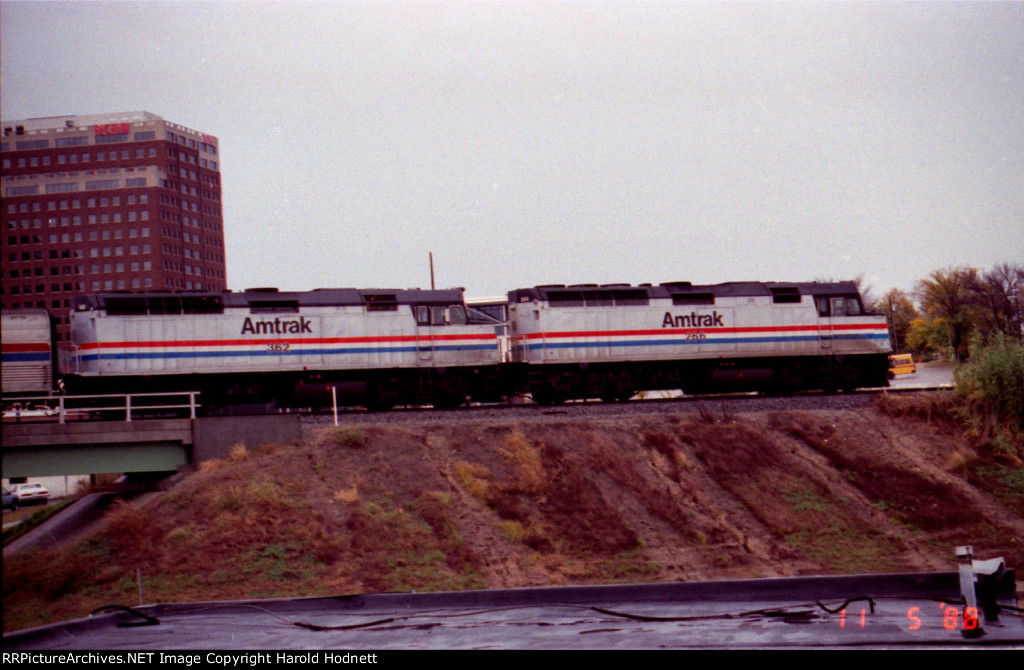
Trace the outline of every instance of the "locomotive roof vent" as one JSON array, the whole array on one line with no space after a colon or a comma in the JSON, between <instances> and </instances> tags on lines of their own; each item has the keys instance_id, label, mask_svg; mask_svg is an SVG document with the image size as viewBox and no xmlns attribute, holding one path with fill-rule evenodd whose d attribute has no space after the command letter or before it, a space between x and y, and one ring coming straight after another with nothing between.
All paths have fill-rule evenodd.
<instances>
[{"instance_id":1,"label":"locomotive roof vent","mask_svg":"<svg viewBox=\"0 0 1024 670\"><path fill-rule=\"evenodd\" d=\"M673 281L671 282L663 282L659 285L668 288L687 288L692 287L692 282L686 281Z\"/></svg>"},{"instance_id":2,"label":"locomotive roof vent","mask_svg":"<svg viewBox=\"0 0 1024 670\"><path fill-rule=\"evenodd\" d=\"M246 293L278 293L279 289L276 287L253 287L251 288L247 288L243 291Z\"/></svg>"}]
</instances>

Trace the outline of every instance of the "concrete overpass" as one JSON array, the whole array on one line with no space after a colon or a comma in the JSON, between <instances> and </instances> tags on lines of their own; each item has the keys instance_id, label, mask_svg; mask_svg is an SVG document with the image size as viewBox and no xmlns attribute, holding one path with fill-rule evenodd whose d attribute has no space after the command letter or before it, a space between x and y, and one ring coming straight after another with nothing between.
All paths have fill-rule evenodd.
<instances>
[{"instance_id":1,"label":"concrete overpass","mask_svg":"<svg viewBox=\"0 0 1024 670\"><path fill-rule=\"evenodd\" d=\"M242 444L251 449L267 443L286 443L300 439L300 417L296 414L138 420L126 421L75 421L64 423L53 421L22 423L4 422L2 440L2 473L4 478L113 473L168 472L209 459L225 457L233 445Z\"/></svg>"}]
</instances>

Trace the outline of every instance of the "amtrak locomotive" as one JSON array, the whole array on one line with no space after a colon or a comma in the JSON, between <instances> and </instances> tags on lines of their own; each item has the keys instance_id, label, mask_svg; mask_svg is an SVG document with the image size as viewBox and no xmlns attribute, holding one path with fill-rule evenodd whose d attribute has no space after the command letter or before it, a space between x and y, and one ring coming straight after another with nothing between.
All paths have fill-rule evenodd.
<instances>
[{"instance_id":1,"label":"amtrak locomotive","mask_svg":"<svg viewBox=\"0 0 1024 670\"><path fill-rule=\"evenodd\" d=\"M70 318L72 341L67 378L67 391L109 392L199 390L206 406L273 402L282 407L321 404L339 391L343 399L382 409L398 404L431 404L442 407L459 406L468 397L496 400L499 351L494 319L466 308L462 290L382 290L324 289L293 294L266 289L232 293L204 294L155 293L86 295L74 299Z\"/></svg>"},{"instance_id":2,"label":"amtrak locomotive","mask_svg":"<svg viewBox=\"0 0 1024 670\"><path fill-rule=\"evenodd\" d=\"M325 404L335 395L341 401L383 410L397 404L460 405L467 401L492 402L517 394L530 394L535 402L547 404L578 398L625 400L644 390L680 389L687 393L739 390L772 392L886 386L890 343L885 317L865 311L855 283L730 283L704 286L679 282L656 285L545 285L511 291L502 305L467 305L462 290L325 289L288 293L266 288L224 293L110 293L77 297L72 302L70 347L61 358L67 393L116 393L199 390L206 408L256 403L301 407ZM8 324L17 311L4 311L4 368L8 359Z\"/></svg>"},{"instance_id":3,"label":"amtrak locomotive","mask_svg":"<svg viewBox=\"0 0 1024 670\"><path fill-rule=\"evenodd\" d=\"M509 293L511 358L526 368L521 384L539 403L559 402L572 398L599 397L607 401L626 400L640 390L677 389L692 394L732 390L790 392L811 389L837 390L886 385L889 333L884 315L866 313L855 283L767 283L749 282L703 285L678 282L651 286L606 285L540 286Z\"/></svg>"}]
</instances>

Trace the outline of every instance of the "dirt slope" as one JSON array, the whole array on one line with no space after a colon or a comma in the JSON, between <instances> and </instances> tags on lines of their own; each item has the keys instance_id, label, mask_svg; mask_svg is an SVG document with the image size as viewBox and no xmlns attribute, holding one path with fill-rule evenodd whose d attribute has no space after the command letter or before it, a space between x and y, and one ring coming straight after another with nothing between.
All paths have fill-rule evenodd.
<instances>
[{"instance_id":1,"label":"dirt slope","mask_svg":"<svg viewBox=\"0 0 1024 670\"><path fill-rule=\"evenodd\" d=\"M761 413L732 416L693 415L566 423L467 424L453 426L328 428L311 433L303 444L237 449L230 460L210 463L151 504L118 508L101 534L65 552L4 560L4 630L85 614L101 604L137 602L136 569L141 570L147 602L405 590L488 588L577 583L635 582L848 573L953 570L955 545L972 544L978 557L1004 556L1011 567L1024 567L1024 480L1020 463L976 448L951 425L910 416L898 418L867 408L854 411Z\"/></svg>"}]
</instances>

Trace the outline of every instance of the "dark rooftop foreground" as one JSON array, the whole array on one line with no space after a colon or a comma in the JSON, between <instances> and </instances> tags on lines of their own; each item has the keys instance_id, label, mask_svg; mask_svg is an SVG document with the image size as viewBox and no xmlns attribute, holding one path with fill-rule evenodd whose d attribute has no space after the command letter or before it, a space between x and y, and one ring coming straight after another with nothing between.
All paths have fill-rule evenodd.
<instances>
[{"instance_id":1,"label":"dark rooftop foreground","mask_svg":"<svg viewBox=\"0 0 1024 670\"><path fill-rule=\"evenodd\" d=\"M295 599L150 605L4 635L4 650L127 649L131 650L268 649L344 650L431 649L611 649L871 647L886 648L931 646L1024 648L1024 619L1010 608L1016 608L1014 573L1009 569L983 592L978 588L979 607L998 617L987 621L985 612L966 616L957 573L906 574L605 586L589 586L432 593L398 593Z\"/></svg>"}]
</instances>

